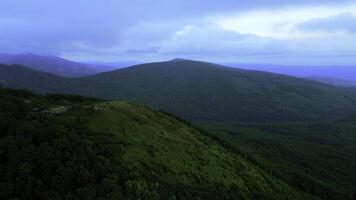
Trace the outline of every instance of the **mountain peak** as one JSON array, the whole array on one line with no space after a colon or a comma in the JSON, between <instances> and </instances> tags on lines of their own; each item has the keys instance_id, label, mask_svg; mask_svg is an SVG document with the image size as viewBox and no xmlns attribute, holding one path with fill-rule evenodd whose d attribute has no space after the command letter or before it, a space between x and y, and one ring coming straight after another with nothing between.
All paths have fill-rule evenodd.
<instances>
[{"instance_id":1,"label":"mountain peak","mask_svg":"<svg viewBox=\"0 0 356 200\"><path fill-rule=\"evenodd\" d=\"M187 59L181 58L175 58L169 61L170 62L177 62L188 61L192 61Z\"/></svg>"}]
</instances>

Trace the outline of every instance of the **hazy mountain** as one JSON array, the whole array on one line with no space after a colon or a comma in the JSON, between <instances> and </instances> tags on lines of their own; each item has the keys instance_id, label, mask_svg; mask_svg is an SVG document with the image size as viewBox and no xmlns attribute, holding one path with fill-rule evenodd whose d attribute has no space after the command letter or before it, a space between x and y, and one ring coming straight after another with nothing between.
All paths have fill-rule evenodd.
<instances>
[{"instance_id":1,"label":"hazy mountain","mask_svg":"<svg viewBox=\"0 0 356 200\"><path fill-rule=\"evenodd\" d=\"M107 99L121 99L134 101L167 111L189 120L199 122L262 122L295 121L331 119L348 116L356 111L355 97L352 92L345 89L327 85L309 80L276 74L224 67L219 65L203 62L184 60L176 60L168 62L162 62L139 65L110 72L103 73L88 77L69 79L54 77L50 77L46 74L36 72L26 73L19 73L6 67L0 75L0 79L9 87L24 88L39 92L59 92L76 94ZM30 76L42 77L36 80Z\"/></svg>"},{"instance_id":2,"label":"hazy mountain","mask_svg":"<svg viewBox=\"0 0 356 200\"><path fill-rule=\"evenodd\" d=\"M319 81L325 82L333 84L341 85L345 84L345 86L349 86L351 82L351 84L356 86L356 66L287 66L279 65L257 64L238 64L228 63L227 66L247 69L254 70L264 71L282 74L300 77L314 79L315 77ZM336 80L340 80L336 82Z\"/></svg>"},{"instance_id":3,"label":"hazy mountain","mask_svg":"<svg viewBox=\"0 0 356 200\"><path fill-rule=\"evenodd\" d=\"M105 70L98 70L88 65L76 62L71 61L58 57L54 56L50 56L38 55L30 53L18 54L10 54L0 53L0 63L14 65L12 64L22 65L39 71L53 74L66 77L78 77L96 74L101 71L107 71Z\"/></svg>"},{"instance_id":4,"label":"hazy mountain","mask_svg":"<svg viewBox=\"0 0 356 200\"><path fill-rule=\"evenodd\" d=\"M94 68L99 70L102 69L106 69L101 71L103 72L106 71L111 71L116 69L120 69L136 65L141 64L140 62L132 61L120 61L116 62L84 62L89 65L94 66Z\"/></svg>"},{"instance_id":5,"label":"hazy mountain","mask_svg":"<svg viewBox=\"0 0 356 200\"><path fill-rule=\"evenodd\" d=\"M305 77L305 78L317 81L323 83L337 86L352 87L356 87L356 80L355 82L342 79L333 78L325 77L320 77L313 76L309 77Z\"/></svg>"},{"instance_id":6,"label":"hazy mountain","mask_svg":"<svg viewBox=\"0 0 356 200\"><path fill-rule=\"evenodd\" d=\"M120 68L117 67L111 66L110 65L100 64L86 63L86 65L95 70L99 73L103 72L112 71Z\"/></svg>"}]
</instances>

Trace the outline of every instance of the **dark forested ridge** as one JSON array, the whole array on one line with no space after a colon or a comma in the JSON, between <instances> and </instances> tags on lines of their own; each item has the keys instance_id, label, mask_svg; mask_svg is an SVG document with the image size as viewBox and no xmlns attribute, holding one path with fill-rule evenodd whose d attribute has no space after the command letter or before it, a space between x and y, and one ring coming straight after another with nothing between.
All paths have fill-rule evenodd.
<instances>
[{"instance_id":1,"label":"dark forested ridge","mask_svg":"<svg viewBox=\"0 0 356 200\"><path fill-rule=\"evenodd\" d=\"M0 86L6 88L10 88L25 89L39 93L58 93L66 89L65 85L67 84L66 79L49 73L45 73L34 70L23 66L17 65L4 65L0 64Z\"/></svg>"},{"instance_id":2,"label":"dark forested ridge","mask_svg":"<svg viewBox=\"0 0 356 200\"><path fill-rule=\"evenodd\" d=\"M46 74L33 71L24 73L15 72L5 66L0 67L0 80L5 87L23 88L42 93L61 92L108 99L117 99L135 101L158 109L164 110L194 122L241 122L252 123L290 121L324 120L350 116L356 113L356 97L352 89L335 87L308 80L269 73L230 68L209 63L185 60L175 60L168 62L152 63L140 65L87 77L82 78L68 79L56 77L50 77Z\"/></svg>"},{"instance_id":3,"label":"dark forested ridge","mask_svg":"<svg viewBox=\"0 0 356 200\"><path fill-rule=\"evenodd\" d=\"M247 160L241 155L229 150L217 141L203 135L201 131L174 117L154 111L144 107L126 102L105 102L78 96L69 96L59 95L39 96L23 91L0 89L0 199L69 199L215 199L318 199L311 195L293 188L280 179L272 176L268 172Z\"/></svg>"}]
</instances>

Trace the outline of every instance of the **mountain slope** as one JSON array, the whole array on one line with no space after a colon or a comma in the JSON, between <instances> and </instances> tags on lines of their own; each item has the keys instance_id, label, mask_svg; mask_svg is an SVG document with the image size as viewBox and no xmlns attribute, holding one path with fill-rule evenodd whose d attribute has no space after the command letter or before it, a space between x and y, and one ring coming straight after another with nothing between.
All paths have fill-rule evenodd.
<instances>
[{"instance_id":1,"label":"mountain slope","mask_svg":"<svg viewBox=\"0 0 356 200\"><path fill-rule=\"evenodd\" d=\"M286 123L268 124L245 125L237 124L204 124L210 129L209 133L215 133L215 137L229 144L230 148L235 149L239 152L244 152L247 158L254 161L254 163L262 168L270 171L275 177L279 177L291 185L301 190L315 195L323 199L348 199L353 200L356 196L356 187L355 189L356 178L356 118L351 119L323 122Z\"/></svg>"},{"instance_id":2,"label":"mountain slope","mask_svg":"<svg viewBox=\"0 0 356 200\"><path fill-rule=\"evenodd\" d=\"M182 60L184 61L176 61L146 64L75 80L76 93L110 99L129 99L171 112L186 119L194 121L224 121L259 122L301 120L313 120L339 117L354 111L356 107L354 100L349 97L348 93L336 87L329 86L312 81L269 73L229 68L208 63Z\"/></svg>"},{"instance_id":3,"label":"mountain slope","mask_svg":"<svg viewBox=\"0 0 356 200\"><path fill-rule=\"evenodd\" d=\"M0 196L5 199L161 199L313 199L311 195L298 192L244 159L243 157L226 149L188 124L170 116L127 102L104 102L72 96L53 95L45 97L37 96L27 92L0 89L0 189Z\"/></svg>"},{"instance_id":4,"label":"mountain slope","mask_svg":"<svg viewBox=\"0 0 356 200\"><path fill-rule=\"evenodd\" d=\"M313 81L281 75L262 72L229 68L209 63L185 60L145 64L87 77L70 79L60 79L52 77L55 81L39 80L40 86L36 85L33 88L32 83L22 85L24 88L42 92L61 92L108 99L117 99L134 101L166 111L195 122L245 122L249 123L262 122L291 121L320 120L347 117L356 112L356 99L351 90L327 85ZM8 87L18 84L15 78L9 81L6 74L0 74L0 79L7 80ZM13 77L17 76L15 72L8 71Z\"/></svg>"},{"instance_id":5,"label":"mountain slope","mask_svg":"<svg viewBox=\"0 0 356 200\"><path fill-rule=\"evenodd\" d=\"M92 68L88 65L67 60L59 57L53 56L45 56L27 53L23 54L6 54L2 53L0 56L0 63L12 65L22 65L38 71L45 72L53 74L60 76L69 77L78 77L96 74L98 71Z\"/></svg>"},{"instance_id":6,"label":"mountain slope","mask_svg":"<svg viewBox=\"0 0 356 200\"><path fill-rule=\"evenodd\" d=\"M17 65L4 65L0 64L0 87L7 87L21 89L25 89L33 91L40 93L47 93L49 92L54 93L63 91L66 87L64 86L67 79L47 73L41 72Z\"/></svg>"}]
</instances>

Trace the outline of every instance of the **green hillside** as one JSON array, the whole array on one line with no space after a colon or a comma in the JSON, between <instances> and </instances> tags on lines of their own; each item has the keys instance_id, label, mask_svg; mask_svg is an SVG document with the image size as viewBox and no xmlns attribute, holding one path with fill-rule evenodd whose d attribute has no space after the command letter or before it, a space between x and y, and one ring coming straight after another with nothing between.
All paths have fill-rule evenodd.
<instances>
[{"instance_id":1,"label":"green hillside","mask_svg":"<svg viewBox=\"0 0 356 200\"><path fill-rule=\"evenodd\" d=\"M247 160L251 161L265 170L269 170L271 175L280 178L290 185L301 190L312 194L324 199L348 199L352 200L356 198L356 123L356 119L343 120L324 122L288 123L248 125L234 124L210 124L206 125L215 138L222 141L226 147L245 155Z\"/></svg>"},{"instance_id":2,"label":"green hillside","mask_svg":"<svg viewBox=\"0 0 356 200\"><path fill-rule=\"evenodd\" d=\"M6 73L0 73L0 79L7 81L7 86L11 87L31 89L40 92L56 92L69 93L115 100L129 100L148 105L154 108L170 112L191 121L198 122L260 122L293 121L320 120L347 117L356 112L356 97L352 95L350 91L308 80L261 72L229 68L209 63L185 60L145 64L83 78L69 79L60 79L53 77L34 80L35 82L18 83L16 79L8 80ZM15 77L14 72L8 72Z\"/></svg>"},{"instance_id":3,"label":"green hillside","mask_svg":"<svg viewBox=\"0 0 356 200\"><path fill-rule=\"evenodd\" d=\"M225 148L218 142L204 135L187 123L169 115L154 111L142 106L126 102L106 102L75 96L52 95L48 96L38 96L28 92L0 89L0 197L6 199L172 199L312 199L312 197L294 189L243 157Z\"/></svg>"}]
</instances>

